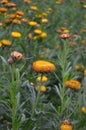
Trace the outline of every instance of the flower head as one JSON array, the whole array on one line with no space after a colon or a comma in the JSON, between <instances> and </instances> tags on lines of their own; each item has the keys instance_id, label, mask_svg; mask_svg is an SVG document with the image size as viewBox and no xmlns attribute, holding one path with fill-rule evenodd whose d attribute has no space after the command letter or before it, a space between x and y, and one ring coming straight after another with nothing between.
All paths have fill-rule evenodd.
<instances>
[{"instance_id":1,"label":"flower head","mask_svg":"<svg viewBox=\"0 0 86 130\"><path fill-rule=\"evenodd\" d=\"M31 21L30 20L29 25L33 27L37 25L37 22L33 21Z\"/></svg>"},{"instance_id":2,"label":"flower head","mask_svg":"<svg viewBox=\"0 0 86 130\"><path fill-rule=\"evenodd\" d=\"M84 71L84 77L86 77L86 68Z\"/></svg>"},{"instance_id":3,"label":"flower head","mask_svg":"<svg viewBox=\"0 0 86 130\"><path fill-rule=\"evenodd\" d=\"M72 130L72 126L70 122L67 120L63 120L65 121L61 124L60 129L61 130Z\"/></svg>"},{"instance_id":4,"label":"flower head","mask_svg":"<svg viewBox=\"0 0 86 130\"><path fill-rule=\"evenodd\" d=\"M4 40L1 40L1 43L6 46L10 46L11 44L12 43L8 40L6 39L2 39Z\"/></svg>"},{"instance_id":5,"label":"flower head","mask_svg":"<svg viewBox=\"0 0 86 130\"><path fill-rule=\"evenodd\" d=\"M11 57L14 58L19 59L17 60L22 60L24 58L23 54L19 53L21 52L14 51L11 53Z\"/></svg>"},{"instance_id":6,"label":"flower head","mask_svg":"<svg viewBox=\"0 0 86 130\"><path fill-rule=\"evenodd\" d=\"M35 11L39 11L38 10L37 6L31 6L31 8L30 6L31 10Z\"/></svg>"},{"instance_id":7,"label":"flower head","mask_svg":"<svg viewBox=\"0 0 86 130\"><path fill-rule=\"evenodd\" d=\"M21 37L21 33L17 32L12 32L11 35L13 38L20 38Z\"/></svg>"},{"instance_id":8,"label":"flower head","mask_svg":"<svg viewBox=\"0 0 86 130\"><path fill-rule=\"evenodd\" d=\"M60 35L60 38L63 39L69 39L70 37L69 33L64 33Z\"/></svg>"},{"instance_id":9,"label":"flower head","mask_svg":"<svg viewBox=\"0 0 86 130\"><path fill-rule=\"evenodd\" d=\"M41 34L43 32L39 29L35 29L34 32L36 34Z\"/></svg>"},{"instance_id":10,"label":"flower head","mask_svg":"<svg viewBox=\"0 0 86 130\"><path fill-rule=\"evenodd\" d=\"M38 36L41 38L46 38L47 37L47 33L43 32Z\"/></svg>"},{"instance_id":11,"label":"flower head","mask_svg":"<svg viewBox=\"0 0 86 130\"><path fill-rule=\"evenodd\" d=\"M38 86L35 88L37 92L39 89L39 87L41 92L46 92L47 88L46 90L46 86L42 85L43 86Z\"/></svg>"},{"instance_id":12,"label":"flower head","mask_svg":"<svg viewBox=\"0 0 86 130\"><path fill-rule=\"evenodd\" d=\"M47 82L48 80L49 79L45 76L40 77L42 76L38 76L36 80L38 82Z\"/></svg>"},{"instance_id":13,"label":"flower head","mask_svg":"<svg viewBox=\"0 0 86 130\"><path fill-rule=\"evenodd\" d=\"M81 112L86 114L86 107L83 106L81 109Z\"/></svg>"},{"instance_id":14,"label":"flower head","mask_svg":"<svg viewBox=\"0 0 86 130\"><path fill-rule=\"evenodd\" d=\"M81 83L79 81L75 80L67 80L65 83L65 87L68 88L70 88L75 90L79 90L81 86Z\"/></svg>"},{"instance_id":15,"label":"flower head","mask_svg":"<svg viewBox=\"0 0 86 130\"><path fill-rule=\"evenodd\" d=\"M42 60L38 60L38 61L33 62L32 67L35 72L42 73L46 73L55 71L55 65L53 63L46 61Z\"/></svg>"}]
</instances>

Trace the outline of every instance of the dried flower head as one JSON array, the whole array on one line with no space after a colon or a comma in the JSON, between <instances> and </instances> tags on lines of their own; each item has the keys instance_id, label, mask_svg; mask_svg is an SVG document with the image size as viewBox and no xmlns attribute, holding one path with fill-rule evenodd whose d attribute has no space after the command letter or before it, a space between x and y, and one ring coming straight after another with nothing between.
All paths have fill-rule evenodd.
<instances>
[{"instance_id":1,"label":"dried flower head","mask_svg":"<svg viewBox=\"0 0 86 130\"><path fill-rule=\"evenodd\" d=\"M69 33L64 33L60 35L60 38L63 39L69 39L70 37Z\"/></svg>"},{"instance_id":2,"label":"dried flower head","mask_svg":"<svg viewBox=\"0 0 86 130\"><path fill-rule=\"evenodd\" d=\"M15 51L14 50L11 54L12 59L13 58L16 58L18 60L22 60L24 57L22 53Z\"/></svg>"}]
</instances>

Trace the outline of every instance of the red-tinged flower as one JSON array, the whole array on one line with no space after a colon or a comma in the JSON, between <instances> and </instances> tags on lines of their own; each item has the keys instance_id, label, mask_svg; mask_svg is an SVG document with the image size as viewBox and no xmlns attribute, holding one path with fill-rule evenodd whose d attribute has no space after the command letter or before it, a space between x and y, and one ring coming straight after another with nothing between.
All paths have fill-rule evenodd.
<instances>
[{"instance_id":1,"label":"red-tinged flower","mask_svg":"<svg viewBox=\"0 0 86 130\"><path fill-rule=\"evenodd\" d=\"M65 34L61 34L60 37L62 39L69 39L70 37L69 33L63 33Z\"/></svg>"}]
</instances>

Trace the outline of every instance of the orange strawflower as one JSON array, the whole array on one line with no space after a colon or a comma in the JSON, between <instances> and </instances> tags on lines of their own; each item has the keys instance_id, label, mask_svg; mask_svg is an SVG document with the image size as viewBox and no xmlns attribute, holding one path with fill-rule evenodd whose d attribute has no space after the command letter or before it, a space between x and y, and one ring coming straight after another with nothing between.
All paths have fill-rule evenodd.
<instances>
[{"instance_id":1,"label":"orange strawflower","mask_svg":"<svg viewBox=\"0 0 86 130\"><path fill-rule=\"evenodd\" d=\"M38 60L38 61L33 62L32 67L35 72L42 73L46 73L55 71L55 65L53 63L46 61L42 60Z\"/></svg>"},{"instance_id":2,"label":"orange strawflower","mask_svg":"<svg viewBox=\"0 0 86 130\"><path fill-rule=\"evenodd\" d=\"M1 43L6 46L10 46L11 45L11 41L7 40L8 39L4 39L0 41L2 42Z\"/></svg>"},{"instance_id":3,"label":"orange strawflower","mask_svg":"<svg viewBox=\"0 0 86 130\"><path fill-rule=\"evenodd\" d=\"M84 77L86 77L86 70L84 70Z\"/></svg>"},{"instance_id":4,"label":"orange strawflower","mask_svg":"<svg viewBox=\"0 0 86 130\"><path fill-rule=\"evenodd\" d=\"M81 83L79 81L75 80L67 80L65 83L65 87L68 88L70 88L75 90L79 90L81 86Z\"/></svg>"},{"instance_id":5,"label":"orange strawflower","mask_svg":"<svg viewBox=\"0 0 86 130\"><path fill-rule=\"evenodd\" d=\"M86 107L83 106L81 109L81 112L86 114Z\"/></svg>"},{"instance_id":6,"label":"orange strawflower","mask_svg":"<svg viewBox=\"0 0 86 130\"><path fill-rule=\"evenodd\" d=\"M60 129L61 130L72 130L72 126L68 120L63 120L65 121L61 124Z\"/></svg>"}]
</instances>

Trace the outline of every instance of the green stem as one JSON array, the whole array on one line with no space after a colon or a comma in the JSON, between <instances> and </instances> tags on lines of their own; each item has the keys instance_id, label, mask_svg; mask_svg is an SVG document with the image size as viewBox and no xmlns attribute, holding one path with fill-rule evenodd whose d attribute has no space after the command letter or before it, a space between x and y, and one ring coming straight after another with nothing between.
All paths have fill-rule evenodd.
<instances>
[{"instance_id":1,"label":"green stem","mask_svg":"<svg viewBox=\"0 0 86 130\"><path fill-rule=\"evenodd\" d=\"M62 74L62 83L61 96L62 97L61 100L61 113L63 113L65 106L65 100L66 102L65 95L65 84L64 86L66 79L65 77L67 76L65 75L67 70L66 71L67 67L67 58L69 51L69 47L67 42L65 40L64 45L64 47L61 53L61 60Z\"/></svg>"},{"instance_id":2,"label":"green stem","mask_svg":"<svg viewBox=\"0 0 86 130\"><path fill-rule=\"evenodd\" d=\"M18 130L16 123L16 113L17 109L16 111L17 105L17 101L16 97L17 93L17 88L15 80L15 73L16 69L15 71L15 67L14 63L11 67L11 79L12 77L11 81L10 94L11 101L12 109L12 130Z\"/></svg>"},{"instance_id":3,"label":"green stem","mask_svg":"<svg viewBox=\"0 0 86 130\"><path fill-rule=\"evenodd\" d=\"M38 87L38 91L35 103L34 103L32 111L31 118L33 118L35 111L36 108L38 104L40 97L40 92L41 94L40 89L40 88L42 84L42 78L43 74L41 74L41 79Z\"/></svg>"}]
</instances>

